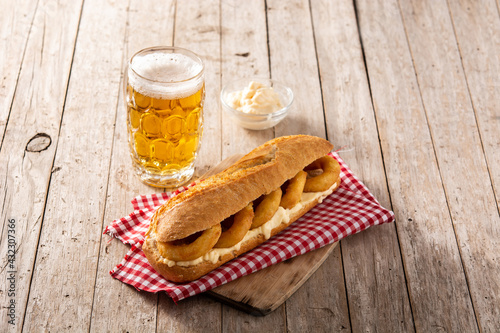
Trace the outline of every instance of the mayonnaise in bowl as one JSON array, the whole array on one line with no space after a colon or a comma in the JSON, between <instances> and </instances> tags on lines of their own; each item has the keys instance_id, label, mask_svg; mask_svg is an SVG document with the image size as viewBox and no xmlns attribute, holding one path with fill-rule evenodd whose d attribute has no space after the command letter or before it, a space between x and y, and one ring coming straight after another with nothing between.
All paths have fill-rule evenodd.
<instances>
[{"instance_id":1,"label":"mayonnaise in bowl","mask_svg":"<svg viewBox=\"0 0 500 333\"><path fill-rule=\"evenodd\" d=\"M270 114L283 108L283 104L281 102L279 94L271 87L265 84L255 81L251 81L243 90L239 90L229 93L227 101L230 106L239 111L250 114Z\"/></svg>"},{"instance_id":2,"label":"mayonnaise in bowl","mask_svg":"<svg viewBox=\"0 0 500 333\"><path fill-rule=\"evenodd\" d=\"M249 129L258 130L273 127L286 117L293 101L293 94L291 89L276 81L269 79L253 79L247 78L231 82L225 86L221 92L221 100L222 108L230 118L240 126Z\"/></svg>"}]
</instances>

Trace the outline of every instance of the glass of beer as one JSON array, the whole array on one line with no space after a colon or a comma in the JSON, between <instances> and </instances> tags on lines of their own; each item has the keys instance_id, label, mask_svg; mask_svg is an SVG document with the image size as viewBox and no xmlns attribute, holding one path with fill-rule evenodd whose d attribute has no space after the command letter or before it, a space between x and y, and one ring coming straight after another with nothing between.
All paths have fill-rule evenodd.
<instances>
[{"instance_id":1,"label":"glass of beer","mask_svg":"<svg viewBox=\"0 0 500 333\"><path fill-rule=\"evenodd\" d=\"M178 187L191 179L194 173L194 163L200 144L203 128L203 107L205 94L203 61L194 53L186 49L175 47L154 47L138 51L128 62L124 83L124 93L127 110L127 121L130 151L136 173L144 183L157 187Z\"/></svg>"}]
</instances>

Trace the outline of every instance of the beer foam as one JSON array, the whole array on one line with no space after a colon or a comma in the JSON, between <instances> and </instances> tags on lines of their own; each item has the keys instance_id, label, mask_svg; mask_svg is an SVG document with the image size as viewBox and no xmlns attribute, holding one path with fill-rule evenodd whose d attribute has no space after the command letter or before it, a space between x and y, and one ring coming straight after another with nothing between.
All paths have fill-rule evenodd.
<instances>
[{"instance_id":1,"label":"beer foam","mask_svg":"<svg viewBox=\"0 0 500 333\"><path fill-rule=\"evenodd\" d=\"M132 60L129 70L129 84L141 94L156 98L165 99L175 99L189 96L200 90L203 84L203 76L196 77L203 69L203 65L185 55L177 53L149 53L142 55L136 55Z\"/></svg>"}]
</instances>

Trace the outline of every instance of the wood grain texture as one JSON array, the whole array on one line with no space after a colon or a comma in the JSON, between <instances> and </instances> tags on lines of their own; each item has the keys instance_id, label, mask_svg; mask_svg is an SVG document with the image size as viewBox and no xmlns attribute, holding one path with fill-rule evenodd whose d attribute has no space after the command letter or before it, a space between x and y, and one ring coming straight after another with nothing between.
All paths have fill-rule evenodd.
<instances>
[{"instance_id":1,"label":"wood grain texture","mask_svg":"<svg viewBox=\"0 0 500 333\"><path fill-rule=\"evenodd\" d=\"M201 4L193 0L177 2L177 9L174 45L191 49L203 58L205 66L205 83L206 95L204 108L203 133L200 150L197 158L195 175L199 176L205 173L208 169L221 161L222 155L220 127L221 121L221 116L218 99L221 79L221 62L220 53L221 45L220 6L219 1L205 1Z\"/></svg>"},{"instance_id":2,"label":"wood grain texture","mask_svg":"<svg viewBox=\"0 0 500 333\"><path fill-rule=\"evenodd\" d=\"M88 1L83 7L67 95L54 164L54 169L59 170L52 174L37 254L24 325L25 331L85 331L89 330L99 249L104 211L116 108L123 53L123 39L115 36L124 36L126 20L126 5L100 1ZM63 12L53 18L66 18ZM57 45L57 37L52 40Z\"/></svg>"},{"instance_id":3,"label":"wood grain texture","mask_svg":"<svg viewBox=\"0 0 500 333\"><path fill-rule=\"evenodd\" d=\"M9 325L6 320L0 320L0 331L21 331L30 288L35 258L37 254L37 245L44 214L47 190L52 172L58 172L52 168L58 140L59 126L62 114L80 13L81 3L73 2L67 6L60 6L49 2L41 1L37 7L26 48L11 111L13 115L9 119L3 139L0 155L0 177L1 189L0 193L2 228L0 252L2 275L6 277L7 253L7 222L12 219L16 221L15 235L17 244L16 251L16 317L15 325ZM7 280L2 278L0 283L1 317L6 318L8 301ZM30 140L33 149L26 149ZM56 19L65 16L65 21Z\"/></svg>"},{"instance_id":4,"label":"wood grain texture","mask_svg":"<svg viewBox=\"0 0 500 333\"><path fill-rule=\"evenodd\" d=\"M357 27L355 9L351 1L311 2L313 22L323 96L328 137L340 151L341 156L355 173L367 186L384 207L391 208L376 125ZM406 332L414 330L408 294L395 226L391 224L369 229L361 233L342 240L342 251L350 314L350 319L353 331L373 331L384 330Z\"/></svg>"},{"instance_id":5,"label":"wood grain texture","mask_svg":"<svg viewBox=\"0 0 500 333\"><path fill-rule=\"evenodd\" d=\"M448 5L460 55L466 82L478 128L481 142L497 203L497 210L500 205L500 134L500 102L498 98L500 94L500 78L498 74L500 70L500 2L491 0L483 1L449 1Z\"/></svg>"},{"instance_id":6,"label":"wood grain texture","mask_svg":"<svg viewBox=\"0 0 500 333\"><path fill-rule=\"evenodd\" d=\"M290 87L294 93L294 100L292 109L284 120L276 126L275 135L280 136L294 134L308 134L326 138L323 109L317 63L309 5L307 1L297 0L284 2L278 1L267 1L271 74L272 78L282 82Z\"/></svg>"},{"instance_id":7,"label":"wood grain texture","mask_svg":"<svg viewBox=\"0 0 500 333\"><path fill-rule=\"evenodd\" d=\"M372 94L390 191L396 218L416 331L429 331L440 329L447 331L465 330L472 333L478 329L458 248L435 154L435 147L429 128L434 124L428 123L417 79L419 74L413 66L414 59L410 51L399 4L394 1L360 1L357 5L361 33ZM373 12L381 13L376 17L371 16Z\"/></svg>"},{"instance_id":8,"label":"wood grain texture","mask_svg":"<svg viewBox=\"0 0 500 333\"><path fill-rule=\"evenodd\" d=\"M17 85L19 74L32 24L34 16L37 6L38 0L17 1L1 0L0 5L3 12L3 16L0 22L0 74L0 113L0 136L3 137L9 116L14 95Z\"/></svg>"},{"instance_id":9,"label":"wood grain texture","mask_svg":"<svg viewBox=\"0 0 500 333\"><path fill-rule=\"evenodd\" d=\"M271 266L223 285L208 292L209 295L236 308L244 311L256 316L263 316L268 314L275 310L287 300L321 265L331 253L338 243L333 244L308 253Z\"/></svg>"},{"instance_id":10,"label":"wood grain texture","mask_svg":"<svg viewBox=\"0 0 500 333\"><path fill-rule=\"evenodd\" d=\"M500 257L500 221L486 161L464 73L456 40L449 38L453 33L453 26L446 1L421 1L417 3L402 1L401 6L423 103L429 123L441 176L452 220L478 323L481 330L491 331L500 326L500 276L494 269L499 267ZM473 180L463 176L467 174L473 175Z\"/></svg>"},{"instance_id":11,"label":"wood grain texture","mask_svg":"<svg viewBox=\"0 0 500 333\"><path fill-rule=\"evenodd\" d=\"M348 332L351 328L347 304L346 293L344 293L335 285L344 285L344 280L340 246L337 246L323 264L297 292L290 297L286 304L287 314L287 327L290 332Z\"/></svg>"},{"instance_id":12,"label":"wood grain texture","mask_svg":"<svg viewBox=\"0 0 500 333\"><path fill-rule=\"evenodd\" d=\"M158 295L144 292L139 292L129 286L111 278L109 273L123 258L125 254L130 248L119 241L106 235L102 235L99 254L99 259L92 310L91 331L95 332L106 331L114 332L123 330L138 331L154 331L156 327L156 320ZM127 115L123 96L122 83L113 88L119 92L118 105L106 200L106 209L102 223L104 229L113 220L129 214L133 210L129 200L138 195L162 192L162 190L145 185L134 174L129 153L126 119ZM124 43L124 50L122 63L126 64L134 53L144 48L157 45L172 45L174 26L174 19L175 3L171 1L162 2L134 0L130 2L127 14L127 30L123 39ZM134 309L134 316L129 315L132 308ZM123 71L126 66L122 65ZM124 73L122 71L122 82Z\"/></svg>"},{"instance_id":13,"label":"wood grain texture","mask_svg":"<svg viewBox=\"0 0 500 333\"><path fill-rule=\"evenodd\" d=\"M498 1L462 2L453 1L448 3L459 50L466 82L479 131L480 138L486 161L498 211L500 202L500 135L500 105L497 97L500 93L500 78L496 73L500 72L500 16ZM486 282L492 287L490 295L483 296L482 300L477 299L481 295L476 295L475 284L471 283L470 287L474 302L491 307L480 313L475 306L480 328L484 331L494 331L500 329L499 298L498 273L492 280ZM479 267L477 273L483 272L487 274L476 282L481 284L482 279L498 269L499 260L491 256L496 253L487 249L485 254L475 251L469 254L468 261L485 260L486 265ZM492 221L498 221L498 215L489 221L490 225L488 229L495 226ZM498 236L493 244L498 248ZM487 208L490 213L493 208L490 204ZM496 222L496 234L498 235L498 222ZM492 240L488 234L488 241ZM484 285L480 288L484 292Z\"/></svg>"},{"instance_id":14,"label":"wood grain texture","mask_svg":"<svg viewBox=\"0 0 500 333\"><path fill-rule=\"evenodd\" d=\"M281 306L275 311L264 317L255 317L229 306L224 306L222 316L222 332L256 332L260 331L271 332L286 332L287 328L287 324L285 318L285 307Z\"/></svg>"},{"instance_id":15,"label":"wood grain texture","mask_svg":"<svg viewBox=\"0 0 500 333\"><path fill-rule=\"evenodd\" d=\"M178 332L182 333L201 332L221 332L221 304L203 295L182 300L176 304L164 293L159 294L159 303L157 317L157 332Z\"/></svg>"},{"instance_id":16,"label":"wood grain texture","mask_svg":"<svg viewBox=\"0 0 500 333\"><path fill-rule=\"evenodd\" d=\"M242 1L221 1L221 26L222 30L221 51L222 86L234 80L253 77L270 78L267 39L267 33L265 1ZM245 129L235 124L222 112L221 132L223 145L222 150L224 158L236 154L248 153L254 148L273 138L274 138L274 129L259 131Z\"/></svg>"},{"instance_id":17,"label":"wood grain texture","mask_svg":"<svg viewBox=\"0 0 500 333\"><path fill-rule=\"evenodd\" d=\"M500 2L491 1L452 1L448 2L453 28L456 36L464 73L481 140L497 203L497 209L500 204L500 136L500 102L498 98L500 91L500 78L497 74L500 70Z\"/></svg>"}]
</instances>

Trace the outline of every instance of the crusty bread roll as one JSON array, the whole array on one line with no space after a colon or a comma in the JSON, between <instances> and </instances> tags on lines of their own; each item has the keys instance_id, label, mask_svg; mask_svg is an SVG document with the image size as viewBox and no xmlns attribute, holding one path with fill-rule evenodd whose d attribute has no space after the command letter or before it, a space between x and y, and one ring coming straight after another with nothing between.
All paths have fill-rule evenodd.
<instances>
[{"instance_id":1,"label":"crusty bread roll","mask_svg":"<svg viewBox=\"0 0 500 333\"><path fill-rule=\"evenodd\" d=\"M302 202L290 210L280 209L273 218L274 222L255 229L249 230L247 236L236 245L228 249L216 249L211 253L192 261L176 262L163 257L157 247L157 242L171 242L182 239L201 231L208 229L240 211L250 203L278 188L314 161L328 154L334 146L326 140L314 136L296 135L274 139L255 149L227 169L199 183L171 199L159 207L151 219L151 223L143 244L143 250L152 267L168 280L175 282L185 282L195 280L239 255L252 249L284 229L308 211L326 196L338 188L340 181L340 176L328 190L320 193L308 194ZM277 225L270 227L272 223Z\"/></svg>"}]
</instances>

